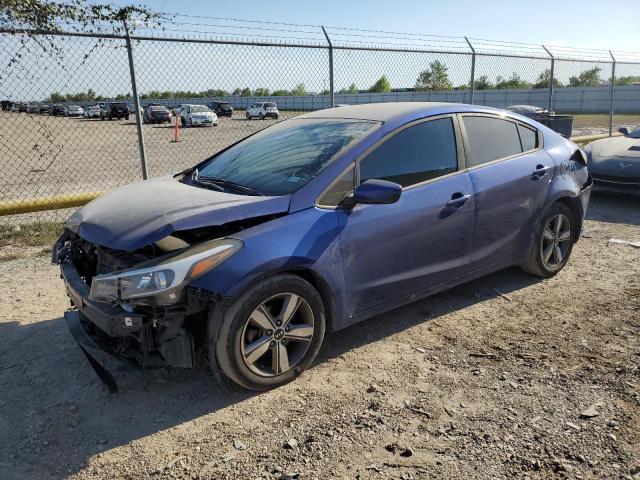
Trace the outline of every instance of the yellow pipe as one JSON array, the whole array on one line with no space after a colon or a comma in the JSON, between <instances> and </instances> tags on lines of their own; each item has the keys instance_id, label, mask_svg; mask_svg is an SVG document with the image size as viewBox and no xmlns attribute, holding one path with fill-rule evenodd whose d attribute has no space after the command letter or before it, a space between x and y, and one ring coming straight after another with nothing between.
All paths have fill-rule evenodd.
<instances>
[{"instance_id":1,"label":"yellow pipe","mask_svg":"<svg viewBox=\"0 0 640 480\"><path fill-rule=\"evenodd\" d=\"M570 140L577 144L581 145L597 140L610 137L608 134L600 134L596 135L592 135L580 136L572 137ZM617 133L613 133L614 138L623 134Z\"/></svg>"},{"instance_id":2,"label":"yellow pipe","mask_svg":"<svg viewBox=\"0 0 640 480\"><path fill-rule=\"evenodd\" d=\"M0 201L0 216L29 213L41 211L61 209L82 206L103 194L103 192L87 192L83 193L60 195L50 197L30 198Z\"/></svg>"}]
</instances>

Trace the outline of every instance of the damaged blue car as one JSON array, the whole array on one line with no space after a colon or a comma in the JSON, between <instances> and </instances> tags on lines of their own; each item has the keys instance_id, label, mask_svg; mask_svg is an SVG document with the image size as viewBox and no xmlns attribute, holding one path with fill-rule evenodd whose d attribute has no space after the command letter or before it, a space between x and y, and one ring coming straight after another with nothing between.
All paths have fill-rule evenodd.
<instances>
[{"instance_id":1,"label":"damaged blue car","mask_svg":"<svg viewBox=\"0 0 640 480\"><path fill-rule=\"evenodd\" d=\"M275 124L232 145L177 175L135 183L106 194L73 213L53 250L53 262L59 264L73 307L64 315L71 330L101 378L115 389L115 382L99 357L105 353L135 365L193 367L199 351L205 351L211 368L247 389L264 390L293 380L312 364L327 333L514 264L533 274L548 278L563 269L580 234L592 184L584 153L577 146L541 124L514 113L472 105L424 103L385 103L342 107L312 112Z\"/></svg>"}]
</instances>

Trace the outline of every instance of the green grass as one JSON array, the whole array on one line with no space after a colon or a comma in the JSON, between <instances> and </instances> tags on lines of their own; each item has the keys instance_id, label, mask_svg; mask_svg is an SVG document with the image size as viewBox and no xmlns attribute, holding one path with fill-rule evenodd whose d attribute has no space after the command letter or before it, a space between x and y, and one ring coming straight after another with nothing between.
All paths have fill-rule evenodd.
<instances>
[{"instance_id":1,"label":"green grass","mask_svg":"<svg viewBox=\"0 0 640 480\"><path fill-rule=\"evenodd\" d=\"M45 222L32 223L17 225L0 225L0 247L11 245L34 247L46 247L50 248L55 242L62 232L63 228L63 223Z\"/></svg>"},{"instance_id":2,"label":"green grass","mask_svg":"<svg viewBox=\"0 0 640 480\"><path fill-rule=\"evenodd\" d=\"M608 127L609 121L609 114L574 114L574 121L573 128L585 128ZM613 121L613 125L635 125L640 124L640 114L614 114Z\"/></svg>"}]
</instances>

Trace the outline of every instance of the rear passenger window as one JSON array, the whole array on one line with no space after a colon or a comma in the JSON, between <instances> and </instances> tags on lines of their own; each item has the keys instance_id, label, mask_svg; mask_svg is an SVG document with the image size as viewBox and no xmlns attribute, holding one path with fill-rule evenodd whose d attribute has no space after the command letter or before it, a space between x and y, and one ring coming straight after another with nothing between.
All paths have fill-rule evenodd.
<instances>
[{"instance_id":1,"label":"rear passenger window","mask_svg":"<svg viewBox=\"0 0 640 480\"><path fill-rule=\"evenodd\" d=\"M497 118L477 116L464 116L463 120L469 144L471 156L471 166L476 166L502 158L521 153L522 149L518 132L517 125L513 122Z\"/></svg>"},{"instance_id":2,"label":"rear passenger window","mask_svg":"<svg viewBox=\"0 0 640 480\"><path fill-rule=\"evenodd\" d=\"M406 187L457 171L457 153L455 136L451 118L443 118L420 123L405 129L394 135L378 147L360 162L360 183L370 179L379 179L391 181Z\"/></svg>"},{"instance_id":3,"label":"rear passenger window","mask_svg":"<svg viewBox=\"0 0 640 480\"><path fill-rule=\"evenodd\" d=\"M522 146L523 151L528 151L537 148L537 132L533 130L522 125L518 124L518 129Z\"/></svg>"}]
</instances>

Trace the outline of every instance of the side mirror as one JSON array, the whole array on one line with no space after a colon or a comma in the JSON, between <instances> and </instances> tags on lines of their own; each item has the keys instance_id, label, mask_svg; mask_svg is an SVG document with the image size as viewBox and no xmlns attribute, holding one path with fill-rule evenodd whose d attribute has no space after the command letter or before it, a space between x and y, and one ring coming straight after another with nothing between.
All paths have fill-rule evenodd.
<instances>
[{"instance_id":1,"label":"side mirror","mask_svg":"<svg viewBox=\"0 0 640 480\"><path fill-rule=\"evenodd\" d=\"M629 127L620 127L618 130L618 132L623 134L624 136L628 136L630 132L630 131Z\"/></svg>"},{"instance_id":2,"label":"side mirror","mask_svg":"<svg viewBox=\"0 0 640 480\"><path fill-rule=\"evenodd\" d=\"M358 204L391 204L398 201L402 192L402 187L395 183L388 181L375 179L371 179L364 182L357 187L348 199L348 203L353 205Z\"/></svg>"}]
</instances>

